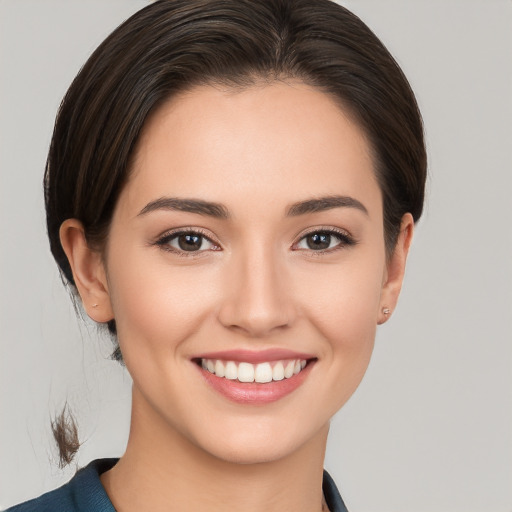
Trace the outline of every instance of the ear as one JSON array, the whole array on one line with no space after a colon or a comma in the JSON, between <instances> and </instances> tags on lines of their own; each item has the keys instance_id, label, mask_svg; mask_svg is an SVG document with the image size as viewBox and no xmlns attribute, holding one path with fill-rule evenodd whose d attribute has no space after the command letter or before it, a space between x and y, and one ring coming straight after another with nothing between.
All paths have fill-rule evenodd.
<instances>
[{"instance_id":1,"label":"ear","mask_svg":"<svg viewBox=\"0 0 512 512\"><path fill-rule=\"evenodd\" d=\"M70 264L74 280L82 301L84 309L90 318L99 323L104 323L114 318L108 288L104 264L100 252L90 248L86 240L82 223L76 219L68 219L62 223L59 233L61 244Z\"/></svg>"},{"instance_id":2,"label":"ear","mask_svg":"<svg viewBox=\"0 0 512 512\"><path fill-rule=\"evenodd\" d=\"M410 246L412 241L414 228L414 221L411 213L407 213L402 217L400 230L396 245L386 264L386 270L384 274L383 286L382 286L379 312L377 322L379 325L387 321L392 311L395 309L402 285L405 272L406 262Z\"/></svg>"}]
</instances>

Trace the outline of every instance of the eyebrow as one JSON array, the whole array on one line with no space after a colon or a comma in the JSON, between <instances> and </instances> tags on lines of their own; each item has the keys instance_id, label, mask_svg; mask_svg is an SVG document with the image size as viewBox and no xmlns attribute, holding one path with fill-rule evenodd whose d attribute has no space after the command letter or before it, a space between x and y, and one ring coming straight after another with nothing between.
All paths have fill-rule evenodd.
<instances>
[{"instance_id":1,"label":"eyebrow","mask_svg":"<svg viewBox=\"0 0 512 512\"><path fill-rule=\"evenodd\" d=\"M295 203L288 208L287 212L287 216L298 216L311 213L315 213L325 211L331 209L343 207L344 208L354 208L361 211L367 215L368 215L368 211L362 203L356 199L349 196L340 196L336 195L334 196L328 196L317 198Z\"/></svg>"},{"instance_id":2,"label":"eyebrow","mask_svg":"<svg viewBox=\"0 0 512 512\"><path fill-rule=\"evenodd\" d=\"M227 208L222 204L198 199L187 199L168 197L162 197L150 202L139 212L138 216L142 216L154 211L161 210L182 211L222 219L229 219L231 216ZM320 212L336 208L354 208L368 215L368 211L364 205L356 199L349 196L339 196L328 196L306 200L292 204L287 210L286 216L291 217Z\"/></svg>"},{"instance_id":3,"label":"eyebrow","mask_svg":"<svg viewBox=\"0 0 512 512\"><path fill-rule=\"evenodd\" d=\"M226 207L221 204L197 199L186 199L167 197L163 197L150 202L142 209L138 215L138 217L157 210L167 210L188 212L223 219L227 219L231 217Z\"/></svg>"}]
</instances>

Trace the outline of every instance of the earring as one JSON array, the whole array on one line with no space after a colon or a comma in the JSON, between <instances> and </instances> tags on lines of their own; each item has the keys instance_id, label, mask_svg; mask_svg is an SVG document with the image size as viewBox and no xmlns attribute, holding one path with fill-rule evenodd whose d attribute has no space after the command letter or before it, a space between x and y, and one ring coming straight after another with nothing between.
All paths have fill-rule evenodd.
<instances>
[{"instance_id":1,"label":"earring","mask_svg":"<svg viewBox=\"0 0 512 512\"><path fill-rule=\"evenodd\" d=\"M385 315L389 315L391 311L390 310L389 308L385 307L382 309L382 313Z\"/></svg>"},{"instance_id":2,"label":"earring","mask_svg":"<svg viewBox=\"0 0 512 512\"><path fill-rule=\"evenodd\" d=\"M98 304L96 303L92 305L93 308L97 308L98 306Z\"/></svg>"}]
</instances>

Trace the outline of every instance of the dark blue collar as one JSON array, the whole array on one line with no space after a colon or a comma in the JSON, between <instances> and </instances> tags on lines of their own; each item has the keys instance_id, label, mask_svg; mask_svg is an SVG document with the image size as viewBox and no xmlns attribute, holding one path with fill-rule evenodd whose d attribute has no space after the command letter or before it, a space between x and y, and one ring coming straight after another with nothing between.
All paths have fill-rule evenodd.
<instances>
[{"instance_id":1,"label":"dark blue collar","mask_svg":"<svg viewBox=\"0 0 512 512\"><path fill-rule=\"evenodd\" d=\"M96 459L82 469L65 485L40 497L7 510L6 512L61 512L116 512L100 480L100 475L110 469L117 463L118 459ZM323 481L323 493L330 512L348 512L334 482L328 473L324 470Z\"/></svg>"},{"instance_id":2,"label":"dark blue collar","mask_svg":"<svg viewBox=\"0 0 512 512\"><path fill-rule=\"evenodd\" d=\"M98 511L105 512L116 512L106 493L101 483L99 476L113 467L118 459L99 459L92 462L78 473L72 481L76 481L76 490L80 490L79 508L80 512ZM323 477L323 491L326 503L330 512L348 512L334 481L327 471L324 470Z\"/></svg>"},{"instance_id":3,"label":"dark blue collar","mask_svg":"<svg viewBox=\"0 0 512 512\"><path fill-rule=\"evenodd\" d=\"M323 475L323 483L322 487L325 500L330 512L348 512L346 507L343 501L337 488L335 483L327 471L324 470Z\"/></svg>"}]
</instances>

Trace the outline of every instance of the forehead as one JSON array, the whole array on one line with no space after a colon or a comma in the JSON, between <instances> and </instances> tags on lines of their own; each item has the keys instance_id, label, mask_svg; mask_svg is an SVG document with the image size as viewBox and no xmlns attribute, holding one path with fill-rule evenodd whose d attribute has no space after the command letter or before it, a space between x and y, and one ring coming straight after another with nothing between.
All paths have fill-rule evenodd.
<instances>
[{"instance_id":1,"label":"forehead","mask_svg":"<svg viewBox=\"0 0 512 512\"><path fill-rule=\"evenodd\" d=\"M164 195L195 197L229 203L237 198L248 197L271 203L277 200L292 202L308 196L324 196L337 193L364 196L367 201L380 203L380 192L375 177L370 147L364 133L331 96L301 83L278 83L259 85L241 90L223 89L210 86L196 87L167 101L148 119L137 147L130 179L122 195L135 209L147 201Z\"/></svg>"}]
</instances>

